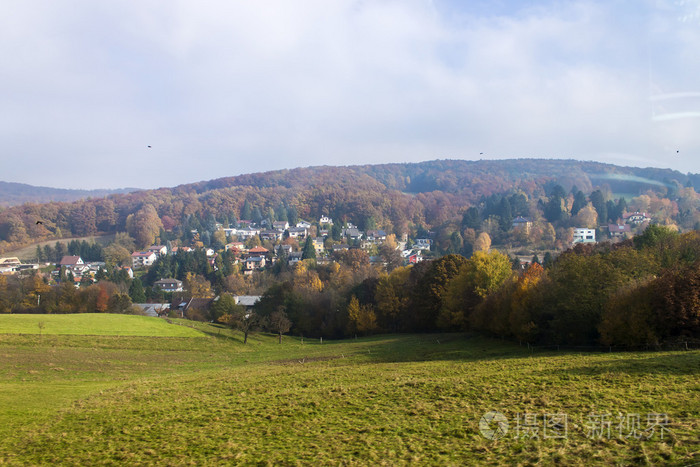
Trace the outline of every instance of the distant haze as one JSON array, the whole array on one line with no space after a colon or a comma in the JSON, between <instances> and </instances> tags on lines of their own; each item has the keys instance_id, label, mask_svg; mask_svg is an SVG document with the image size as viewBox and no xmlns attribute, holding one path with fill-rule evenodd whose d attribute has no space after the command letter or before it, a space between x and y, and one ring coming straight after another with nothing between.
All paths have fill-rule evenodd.
<instances>
[{"instance_id":1,"label":"distant haze","mask_svg":"<svg viewBox=\"0 0 700 467\"><path fill-rule=\"evenodd\" d=\"M700 1L644 0L638 2L550 1L365 0L151 1L24 0L5 4L0 20L0 51L3 58L0 80L0 180L44 186L79 189L169 186L232 175L303 166L406 162L445 158L474 160L520 157L571 158L637 166L669 167L684 172L700 172Z\"/></svg>"}]
</instances>

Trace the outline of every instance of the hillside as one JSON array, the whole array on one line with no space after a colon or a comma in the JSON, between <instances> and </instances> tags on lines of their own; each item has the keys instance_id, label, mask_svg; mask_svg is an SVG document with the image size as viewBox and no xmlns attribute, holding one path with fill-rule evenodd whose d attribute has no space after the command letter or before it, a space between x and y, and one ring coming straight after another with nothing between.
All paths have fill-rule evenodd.
<instances>
[{"instance_id":1,"label":"hillside","mask_svg":"<svg viewBox=\"0 0 700 467\"><path fill-rule=\"evenodd\" d=\"M468 207L478 205L494 194L523 194L527 200L546 202L551 188L559 184L566 192L574 187L586 194L601 186L612 198L620 194L628 197L640 195L650 191L671 200L683 186L700 186L700 176L664 169L623 167L600 163L562 160L518 159L514 160L480 161L442 160L417 163L332 167L327 166L275 171L222 178L168 188L141 191L67 203L56 202L18 206L0 212L0 252L42 241L70 236L80 236L128 231L143 245L149 240L148 235L141 239L136 231L143 223L139 219L152 219L156 234L161 225L167 232L197 218L200 223L208 219L224 223L249 217L261 219L290 218L314 219L323 214L364 227L375 226L398 234L411 231L419 226L429 229L459 218ZM129 226L129 215L134 215Z\"/></svg>"},{"instance_id":2,"label":"hillside","mask_svg":"<svg viewBox=\"0 0 700 467\"><path fill-rule=\"evenodd\" d=\"M10 465L182 464L365 465L385 464L396 465L689 465L698 461L697 351L601 353L531 351L526 347L460 334L379 336L342 341L323 341L286 337L280 346L274 336L256 334L248 345L242 345L240 333L201 323L209 338L178 338L83 336L3 336L0 346L0 435L0 462ZM496 410L507 423L499 437L481 417ZM636 416L639 426L630 426L629 417ZM608 417L611 429L606 432L604 417Z\"/></svg>"},{"instance_id":3,"label":"hillside","mask_svg":"<svg viewBox=\"0 0 700 467\"><path fill-rule=\"evenodd\" d=\"M138 190L135 188L127 188L111 190L104 189L88 190L64 189L36 186L26 184L0 181L0 206L6 207L20 205L25 203L70 202L90 197L95 198L103 197L111 194L124 193L128 193Z\"/></svg>"}]
</instances>

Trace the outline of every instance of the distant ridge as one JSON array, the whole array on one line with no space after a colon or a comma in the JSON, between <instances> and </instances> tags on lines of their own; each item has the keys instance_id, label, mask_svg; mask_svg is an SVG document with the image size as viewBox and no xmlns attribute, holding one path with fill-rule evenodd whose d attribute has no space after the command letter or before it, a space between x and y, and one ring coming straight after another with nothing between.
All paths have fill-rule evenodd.
<instances>
[{"instance_id":1,"label":"distant ridge","mask_svg":"<svg viewBox=\"0 0 700 467\"><path fill-rule=\"evenodd\" d=\"M64 189L36 186L20 183L0 181L0 206L5 207L20 205L28 202L37 203L42 203L55 201L62 202L70 202L91 197L97 198L107 196L113 194L124 194L140 190L136 188L106 189L84 190Z\"/></svg>"}]
</instances>

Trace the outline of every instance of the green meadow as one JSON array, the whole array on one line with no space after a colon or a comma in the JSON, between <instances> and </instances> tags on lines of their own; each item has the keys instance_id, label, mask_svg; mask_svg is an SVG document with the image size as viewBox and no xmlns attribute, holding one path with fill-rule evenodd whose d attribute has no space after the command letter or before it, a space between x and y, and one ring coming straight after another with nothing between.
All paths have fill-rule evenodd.
<instances>
[{"instance_id":1,"label":"green meadow","mask_svg":"<svg viewBox=\"0 0 700 467\"><path fill-rule=\"evenodd\" d=\"M72 315L74 329L83 329L83 335L49 331L50 316L40 316L47 321L42 334L29 331L37 323L10 324L12 316L0 316L0 463L15 465L185 464L342 465L687 465L700 462L700 351L578 354L570 352L534 352L510 343L462 334L377 336L345 341L324 341L286 337L280 345L273 335L254 334L245 346L239 333L213 325L175 320L173 324L153 318L112 315ZM488 412L499 412L508 424L499 425L481 417ZM152 330L151 336L123 334L134 326ZM107 327L99 318L110 319L115 334L97 331ZM184 331L193 334L165 336Z\"/></svg>"},{"instance_id":2,"label":"green meadow","mask_svg":"<svg viewBox=\"0 0 700 467\"><path fill-rule=\"evenodd\" d=\"M129 316L113 314L95 313L87 314L24 314L4 315L0 316L0 334L4 334L95 335L130 336L171 337L205 337L203 333L184 326L173 326L162 320L144 316Z\"/></svg>"}]
</instances>

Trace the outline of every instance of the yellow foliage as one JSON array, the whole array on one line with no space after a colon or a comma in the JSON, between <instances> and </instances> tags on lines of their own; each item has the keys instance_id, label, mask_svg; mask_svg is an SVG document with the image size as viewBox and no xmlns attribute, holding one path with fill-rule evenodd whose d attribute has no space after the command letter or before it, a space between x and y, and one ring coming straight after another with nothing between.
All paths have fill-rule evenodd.
<instances>
[{"instance_id":1,"label":"yellow foliage","mask_svg":"<svg viewBox=\"0 0 700 467\"><path fill-rule=\"evenodd\" d=\"M350 322L357 332L364 333L372 332L377 329L376 314L370 305L360 305L358 300L354 295L351 299L347 309Z\"/></svg>"}]
</instances>

